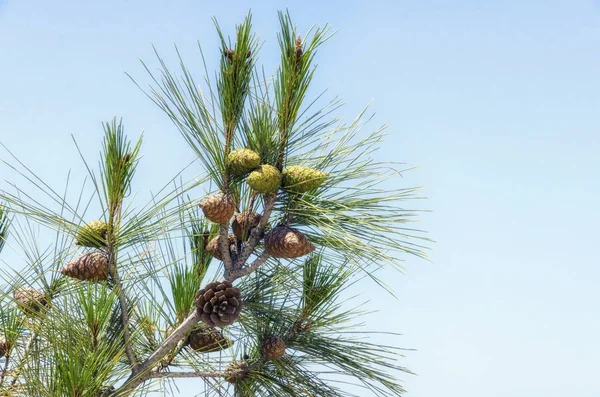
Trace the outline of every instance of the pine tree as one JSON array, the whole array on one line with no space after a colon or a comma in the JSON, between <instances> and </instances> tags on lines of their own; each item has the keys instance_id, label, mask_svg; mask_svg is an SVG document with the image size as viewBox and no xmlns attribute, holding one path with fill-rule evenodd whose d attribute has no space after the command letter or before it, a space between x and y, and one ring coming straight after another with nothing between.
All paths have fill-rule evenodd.
<instances>
[{"instance_id":1,"label":"pine tree","mask_svg":"<svg viewBox=\"0 0 600 397\"><path fill-rule=\"evenodd\" d=\"M197 378L199 393L212 396L349 396L348 383L366 389L358 395L392 396L404 393L397 376L406 369L397 364L402 349L372 342L378 324L358 325L366 312L360 300L369 299L369 293L347 303L349 287L388 288L376 275L382 266L402 267L403 253L424 257L428 238L408 225L418 213L399 206L402 201L416 198L416 188L389 190L388 181L400 174L393 164L378 162L373 156L383 140L383 127L364 136L365 111L348 126L330 117L341 104L336 99L320 109L305 100L314 75L316 51L332 36L327 26L299 35L288 13L281 12L278 40L282 59L273 79L265 77L258 63L260 44L252 29L250 14L237 26L232 40L224 35L215 20L221 44L220 63L215 79L199 84L178 53L181 69L176 75L156 51L160 69L157 74L143 64L153 83L143 92L168 116L201 163L203 176L187 183L171 181L147 203L139 206L130 190L137 168L145 165L140 158L142 140L129 141L120 120L105 122L99 167L92 166L89 156L80 152L92 186L83 185L76 203L70 202L16 159L13 168L26 181L0 193L0 249L10 246L21 252L27 266L18 272L2 271L4 283L0 308L0 393L5 396L114 396L147 395L153 390L169 391L179 378ZM46 248L39 242L37 224L55 233L52 245ZM390 293L389 301L375 305L385 319L395 301ZM91 203L99 203L100 213L87 216Z\"/></svg>"}]
</instances>

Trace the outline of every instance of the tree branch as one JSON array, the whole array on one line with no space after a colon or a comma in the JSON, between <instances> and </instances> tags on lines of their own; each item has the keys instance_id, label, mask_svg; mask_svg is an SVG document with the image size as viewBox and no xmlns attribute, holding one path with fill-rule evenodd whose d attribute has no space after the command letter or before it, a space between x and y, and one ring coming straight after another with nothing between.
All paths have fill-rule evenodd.
<instances>
[{"instance_id":1,"label":"tree branch","mask_svg":"<svg viewBox=\"0 0 600 397\"><path fill-rule=\"evenodd\" d=\"M30 350L35 340L38 336L38 331L33 331L30 335L28 340L23 350L23 353L20 361L13 374L10 374L13 378L10 384L10 389L14 388L18 380L20 374L23 369L27 364L27 360L26 359L30 352Z\"/></svg>"},{"instance_id":2,"label":"tree branch","mask_svg":"<svg viewBox=\"0 0 600 397\"><path fill-rule=\"evenodd\" d=\"M229 235L229 225L226 223L219 225L219 249L220 249L224 266L226 272L234 267L233 262L231 255L229 240L228 233Z\"/></svg>"},{"instance_id":3,"label":"tree branch","mask_svg":"<svg viewBox=\"0 0 600 397\"><path fill-rule=\"evenodd\" d=\"M225 268L224 280L233 280L256 271L268 258L269 254L264 253L251 264L244 268L245 263L252 254L257 245L260 240L268 222L276 202L277 194L271 194L266 199L263 214L258 226L254 228L248 241L244 249L237 258L235 264L233 263L229 249L228 228L228 224L221 224L219 234L221 237L220 246L223 256ZM163 374L150 370L163 358L171 351L177 347L179 343L193 328L201 320L195 309L180 325L147 359L134 370L126 382L111 395L116 396L125 396L131 393L141 384L147 380L153 378L155 374Z\"/></svg>"},{"instance_id":4,"label":"tree branch","mask_svg":"<svg viewBox=\"0 0 600 397\"><path fill-rule=\"evenodd\" d=\"M120 278L113 257L114 256L111 252L110 257L109 266L111 269L113 281L116 284L114 289L117 295L121 312L121 319L123 326L123 336L126 354L130 363L133 372L137 371L138 361L133 351L131 344L131 336L129 328L129 317L127 307L127 302Z\"/></svg>"},{"instance_id":5,"label":"tree branch","mask_svg":"<svg viewBox=\"0 0 600 397\"><path fill-rule=\"evenodd\" d=\"M0 376L0 386L2 386L4 382L5 376L8 369L10 358L9 354L8 356L7 354L6 357L5 364Z\"/></svg>"},{"instance_id":6,"label":"tree branch","mask_svg":"<svg viewBox=\"0 0 600 397\"><path fill-rule=\"evenodd\" d=\"M261 265L267 261L270 256L265 250L260 256L249 265L243 268L239 269L235 269L225 274L225 280L232 282L238 278L248 275L252 273L258 269Z\"/></svg>"},{"instance_id":7,"label":"tree branch","mask_svg":"<svg viewBox=\"0 0 600 397\"><path fill-rule=\"evenodd\" d=\"M261 238L265 228L268 223L271 214L276 202L277 194L272 194L267 197L264 207L264 211L258 226L253 229L246 245L244 249L237 258L234 269L241 269L253 252Z\"/></svg>"},{"instance_id":8,"label":"tree branch","mask_svg":"<svg viewBox=\"0 0 600 397\"><path fill-rule=\"evenodd\" d=\"M152 377L153 372L149 372L159 361L178 345L178 342L182 340L194 327L200 321L200 317L195 309L181 324L178 328L171 333L155 351L152 355L151 355L141 364L137 367L137 371L133 372L125 383L111 395L114 396L124 396L128 395L132 392L141 384Z\"/></svg>"}]
</instances>

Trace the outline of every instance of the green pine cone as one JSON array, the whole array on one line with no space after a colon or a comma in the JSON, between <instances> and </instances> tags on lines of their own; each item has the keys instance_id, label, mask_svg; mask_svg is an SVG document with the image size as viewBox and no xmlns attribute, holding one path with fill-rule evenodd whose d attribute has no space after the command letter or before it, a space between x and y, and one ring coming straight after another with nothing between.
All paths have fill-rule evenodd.
<instances>
[{"instance_id":1,"label":"green pine cone","mask_svg":"<svg viewBox=\"0 0 600 397\"><path fill-rule=\"evenodd\" d=\"M296 193L303 193L318 187L326 180L328 174L324 172L308 167L299 165L296 165L285 168L283 171L283 187L287 190Z\"/></svg>"},{"instance_id":2,"label":"green pine cone","mask_svg":"<svg viewBox=\"0 0 600 397\"><path fill-rule=\"evenodd\" d=\"M282 177L280 171L274 166L263 164L249 174L246 180L249 186L259 193L266 194L276 192L280 186Z\"/></svg>"},{"instance_id":3,"label":"green pine cone","mask_svg":"<svg viewBox=\"0 0 600 397\"><path fill-rule=\"evenodd\" d=\"M232 175L238 176L247 174L256 168L260 165L261 161L259 154L249 149L243 148L245 149L240 149L230 152L227 158L227 166Z\"/></svg>"},{"instance_id":4,"label":"green pine cone","mask_svg":"<svg viewBox=\"0 0 600 397\"><path fill-rule=\"evenodd\" d=\"M89 247L104 247L106 242L105 240L108 226L106 223L100 220L95 220L86 224L79 228L78 233L76 239L76 243L79 245Z\"/></svg>"}]
</instances>

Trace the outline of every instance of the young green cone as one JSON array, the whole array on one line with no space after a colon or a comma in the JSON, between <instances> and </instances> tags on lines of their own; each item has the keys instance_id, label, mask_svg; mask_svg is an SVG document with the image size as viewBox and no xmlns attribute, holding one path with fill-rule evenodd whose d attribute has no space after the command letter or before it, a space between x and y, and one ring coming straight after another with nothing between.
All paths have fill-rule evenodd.
<instances>
[{"instance_id":1,"label":"young green cone","mask_svg":"<svg viewBox=\"0 0 600 397\"><path fill-rule=\"evenodd\" d=\"M249 149L243 148L245 149L232 150L234 151L230 152L227 158L227 166L231 174L237 176L245 175L259 166L261 162L261 159L259 154Z\"/></svg>"},{"instance_id":2,"label":"young green cone","mask_svg":"<svg viewBox=\"0 0 600 397\"><path fill-rule=\"evenodd\" d=\"M76 243L79 245L89 247L94 247L98 248L106 246L106 235L108 227L107 223L103 221L99 220L94 220L80 227L76 239Z\"/></svg>"},{"instance_id":3,"label":"young green cone","mask_svg":"<svg viewBox=\"0 0 600 397\"><path fill-rule=\"evenodd\" d=\"M264 194L273 193L277 191L281 184L281 179L282 177L280 171L274 166L263 164L249 174L246 180L249 186L257 192Z\"/></svg>"},{"instance_id":4,"label":"young green cone","mask_svg":"<svg viewBox=\"0 0 600 397\"><path fill-rule=\"evenodd\" d=\"M328 174L324 172L308 167L299 165L294 165L284 169L282 173L284 189L294 193L303 193L318 187L326 180Z\"/></svg>"}]
</instances>

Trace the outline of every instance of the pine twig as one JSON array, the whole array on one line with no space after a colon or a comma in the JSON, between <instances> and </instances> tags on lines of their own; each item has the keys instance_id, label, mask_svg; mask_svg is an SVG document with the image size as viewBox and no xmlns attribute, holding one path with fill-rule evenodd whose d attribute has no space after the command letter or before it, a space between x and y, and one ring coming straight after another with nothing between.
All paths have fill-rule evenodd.
<instances>
[{"instance_id":1,"label":"pine twig","mask_svg":"<svg viewBox=\"0 0 600 397\"><path fill-rule=\"evenodd\" d=\"M229 225L226 223L219 225L219 248L221 252L222 258L223 263L226 271L230 271L234 266L230 249L228 233L229 235Z\"/></svg>"},{"instance_id":2,"label":"pine twig","mask_svg":"<svg viewBox=\"0 0 600 397\"><path fill-rule=\"evenodd\" d=\"M15 386L18 380L20 374L23 369L27 363L24 359L27 357L32 346L38 336L38 331L33 331L30 336L23 350L23 359L25 362L21 364L16 368L15 373L11 376L14 376L10 384L11 390Z\"/></svg>"},{"instance_id":3,"label":"pine twig","mask_svg":"<svg viewBox=\"0 0 600 397\"><path fill-rule=\"evenodd\" d=\"M4 382L5 376L8 369L9 364L10 360L10 356L6 354L6 358L5 363L0 376L0 386L2 386Z\"/></svg>"},{"instance_id":4,"label":"pine twig","mask_svg":"<svg viewBox=\"0 0 600 397\"><path fill-rule=\"evenodd\" d=\"M120 278L114 260L112 253L110 256L109 267L111 270L113 280L115 284L115 291L117 295L121 312L121 320L123 324L123 337L126 354L131 366L133 373L137 372L138 361L132 348L131 343L131 336L129 328L129 317L127 309L127 302Z\"/></svg>"},{"instance_id":5,"label":"pine twig","mask_svg":"<svg viewBox=\"0 0 600 397\"><path fill-rule=\"evenodd\" d=\"M240 254L237 259L235 266L235 268L240 269L242 268L256 247L268 223L271 214L275 205L277 197L276 194L271 194L266 200L263 214L259 223L257 227L253 229L246 245L244 249Z\"/></svg>"}]
</instances>

